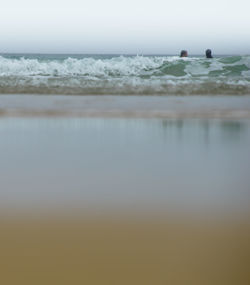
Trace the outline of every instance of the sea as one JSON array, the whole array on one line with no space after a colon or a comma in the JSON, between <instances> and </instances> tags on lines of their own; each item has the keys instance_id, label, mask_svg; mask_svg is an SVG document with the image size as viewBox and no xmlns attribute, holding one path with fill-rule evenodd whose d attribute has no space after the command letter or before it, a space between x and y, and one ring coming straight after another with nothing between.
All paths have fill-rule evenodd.
<instances>
[{"instance_id":1,"label":"sea","mask_svg":"<svg viewBox=\"0 0 250 285\"><path fill-rule=\"evenodd\" d=\"M0 94L56 94L79 95L196 95L241 95L250 94L250 56L235 55L233 56L216 56L211 59L206 59L203 55L184 58L178 56L158 55L105 55L71 54L0 54Z\"/></svg>"}]
</instances>

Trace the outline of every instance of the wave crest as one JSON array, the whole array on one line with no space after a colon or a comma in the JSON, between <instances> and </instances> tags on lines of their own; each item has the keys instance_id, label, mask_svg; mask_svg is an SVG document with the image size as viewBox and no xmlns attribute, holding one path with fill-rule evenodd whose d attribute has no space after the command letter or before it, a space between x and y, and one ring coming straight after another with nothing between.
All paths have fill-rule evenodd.
<instances>
[{"instance_id":1,"label":"wave crest","mask_svg":"<svg viewBox=\"0 0 250 285\"><path fill-rule=\"evenodd\" d=\"M161 56L118 56L110 58L96 58L92 57L56 59L20 58L7 58L0 55L0 93L17 93L80 94L250 94L250 56L243 56L220 58L215 58L211 60L200 58L185 58Z\"/></svg>"}]
</instances>

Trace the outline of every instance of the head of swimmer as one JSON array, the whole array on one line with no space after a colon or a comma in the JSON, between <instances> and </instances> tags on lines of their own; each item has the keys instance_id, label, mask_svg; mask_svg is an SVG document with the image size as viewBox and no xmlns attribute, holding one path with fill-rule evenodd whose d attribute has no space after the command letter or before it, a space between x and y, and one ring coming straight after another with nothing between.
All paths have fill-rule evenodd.
<instances>
[{"instance_id":1,"label":"head of swimmer","mask_svg":"<svg viewBox=\"0 0 250 285\"><path fill-rule=\"evenodd\" d=\"M214 58L212 57L212 53L211 49L207 49L205 53L206 54L206 58Z\"/></svg>"},{"instance_id":2,"label":"head of swimmer","mask_svg":"<svg viewBox=\"0 0 250 285\"><path fill-rule=\"evenodd\" d=\"M187 57L188 55L188 54L186 50L182 50L180 54L180 57Z\"/></svg>"}]
</instances>

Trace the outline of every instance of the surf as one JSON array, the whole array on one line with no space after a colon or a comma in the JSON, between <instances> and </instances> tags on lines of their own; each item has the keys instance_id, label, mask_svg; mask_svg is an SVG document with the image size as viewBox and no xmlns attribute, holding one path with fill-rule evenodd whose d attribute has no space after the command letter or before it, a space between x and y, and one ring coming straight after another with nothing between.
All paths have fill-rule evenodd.
<instances>
[{"instance_id":1,"label":"surf","mask_svg":"<svg viewBox=\"0 0 250 285\"><path fill-rule=\"evenodd\" d=\"M211 59L207 59L202 57L195 57L181 58L177 56L144 56L140 55L130 56L84 55L7 55L0 55L0 94L14 93L58 94L112 94L116 95L123 94L157 94L161 95L206 94L232 94L239 95L250 94L250 56L237 56L219 57Z\"/></svg>"}]
</instances>

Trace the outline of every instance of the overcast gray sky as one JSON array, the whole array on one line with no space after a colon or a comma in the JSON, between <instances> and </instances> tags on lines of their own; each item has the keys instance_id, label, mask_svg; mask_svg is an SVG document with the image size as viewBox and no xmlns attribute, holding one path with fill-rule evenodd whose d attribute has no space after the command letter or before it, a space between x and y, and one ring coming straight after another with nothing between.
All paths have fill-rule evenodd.
<instances>
[{"instance_id":1,"label":"overcast gray sky","mask_svg":"<svg viewBox=\"0 0 250 285\"><path fill-rule=\"evenodd\" d=\"M187 49L191 55L203 53L205 48L212 48L215 53L222 54L250 54L250 0L170 0L56 0L5 0L1 3L0 32L0 52L30 52L63 53L136 53L140 54L147 53L157 53L178 54L181 49Z\"/></svg>"}]
</instances>

